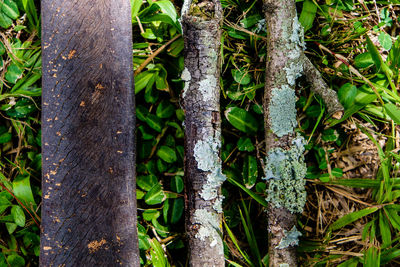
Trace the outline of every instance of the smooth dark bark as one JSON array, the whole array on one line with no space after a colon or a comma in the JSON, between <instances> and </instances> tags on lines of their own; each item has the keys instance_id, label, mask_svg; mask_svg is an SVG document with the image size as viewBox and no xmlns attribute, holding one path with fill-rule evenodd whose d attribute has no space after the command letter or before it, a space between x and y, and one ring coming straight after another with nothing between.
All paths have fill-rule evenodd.
<instances>
[{"instance_id":1,"label":"smooth dark bark","mask_svg":"<svg viewBox=\"0 0 400 267\"><path fill-rule=\"evenodd\" d=\"M42 0L43 93L42 101L43 189L41 250L40 261L41 266L139 266L139 256L136 223L135 171L135 137L134 133L135 119L133 82L131 13L129 0L73 0L69 1L55 0Z\"/></svg>"},{"instance_id":2,"label":"smooth dark bark","mask_svg":"<svg viewBox=\"0 0 400 267\"><path fill-rule=\"evenodd\" d=\"M189 248L189 266L224 266L224 257L221 225L222 221L222 197L220 191L220 186L225 178L221 172L221 161L219 157L221 123L219 102L220 94L220 88L219 84L220 70L219 60L220 56L222 11L220 1L185 1L182 13L182 21L185 44L185 69L181 78L185 81L185 88L182 96L185 113L185 186L186 230Z\"/></svg>"}]
</instances>

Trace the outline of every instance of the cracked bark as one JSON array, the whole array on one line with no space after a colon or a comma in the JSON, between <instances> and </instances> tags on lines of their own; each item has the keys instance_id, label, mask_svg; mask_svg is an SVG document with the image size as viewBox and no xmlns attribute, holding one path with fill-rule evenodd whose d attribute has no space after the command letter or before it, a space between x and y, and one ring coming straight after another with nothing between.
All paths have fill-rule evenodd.
<instances>
[{"instance_id":1,"label":"cracked bark","mask_svg":"<svg viewBox=\"0 0 400 267\"><path fill-rule=\"evenodd\" d=\"M219 105L220 91L219 83L220 71L220 66L219 62L222 13L220 2L216 0L204 1L185 1L182 11L182 21L185 44L185 69L182 78L185 82L185 89L182 95L185 114L185 188L186 230L188 241L190 266L224 266L224 259L221 223L222 215L220 188L222 183L221 164L218 150L220 146L220 109ZM212 179L218 179L211 184Z\"/></svg>"},{"instance_id":2,"label":"cracked bark","mask_svg":"<svg viewBox=\"0 0 400 267\"><path fill-rule=\"evenodd\" d=\"M321 77L320 74L304 54L303 49L304 44L301 39L304 37L301 27L296 28L298 24L295 0L263 0L268 35L265 91L264 99L263 103L264 107L266 150L267 152L274 148L289 149L295 136L294 129L293 125L288 125L293 128L285 133L274 125L285 125L285 122L279 121L275 123L278 119L270 115L274 95L289 91L295 89L295 79L304 74L313 91L323 99L330 115L340 119L343 113L343 108L339 102L335 92L328 87ZM289 266L297 266L296 252L294 245L281 249L277 247L286 234L296 223L296 214L291 213L287 208L283 207L277 208L271 202L267 210L268 214L269 250L269 266L276 267L286 263Z\"/></svg>"},{"instance_id":3,"label":"cracked bark","mask_svg":"<svg viewBox=\"0 0 400 267\"><path fill-rule=\"evenodd\" d=\"M135 119L133 85L132 42L130 4L129 0L104 1L106 0L84 1L42 0L43 94L42 98L43 108L42 113L43 175L42 184L43 192L40 266L139 266L139 256L136 223L135 171L135 141L134 131Z\"/></svg>"}]
</instances>

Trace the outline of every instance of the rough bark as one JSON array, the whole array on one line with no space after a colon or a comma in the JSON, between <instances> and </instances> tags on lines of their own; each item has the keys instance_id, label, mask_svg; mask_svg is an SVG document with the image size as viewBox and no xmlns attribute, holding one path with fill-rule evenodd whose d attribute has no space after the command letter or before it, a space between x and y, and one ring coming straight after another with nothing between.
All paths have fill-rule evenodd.
<instances>
[{"instance_id":1,"label":"rough bark","mask_svg":"<svg viewBox=\"0 0 400 267\"><path fill-rule=\"evenodd\" d=\"M43 190L41 249L40 262L41 266L139 266L139 257L136 223L135 171L135 141L134 131L135 119L133 85L132 46L132 34L129 0L120 0L108 1L102 0L82 1L42 0L43 94L42 100Z\"/></svg>"},{"instance_id":2,"label":"rough bark","mask_svg":"<svg viewBox=\"0 0 400 267\"><path fill-rule=\"evenodd\" d=\"M185 69L182 75L185 85L184 91L182 95L185 114L185 197L186 219L186 230L189 248L189 266L224 266L224 259L221 223L222 211L222 197L220 193L220 187L225 178L221 171L221 161L219 157L221 123L219 106L220 90L219 84L220 70L219 61L222 11L219 1L185 1L182 13L182 21L185 44Z\"/></svg>"},{"instance_id":3,"label":"rough bark","mask_svg":"<svg viewBox=\"0 0 400 267\"><path fill-rule=\"evenodd\" d=\"M304 148L303 139L295 135L294 130L297 125L295 104L296 100L295 91L296 79L304 74L312 89L315 93L322 97L327 106L328 112L335 117L341 117L343 113L343 108L340 104L334 91L329 88L320 76L320 74L304 54L304 32L298 20L296 11L295 0L264 0L264 9L267 27L267 57L265 91L264 102L265 132L267 156L265 169L267 178L269 182L267 194L269 203L268 212L269 252L269 266L297 266L295 248L300 234L296 229L296 213L301 213L306 199L304 186L305 182L304 178L306 171L303 154Z\"/></svg>"}]
</instances>

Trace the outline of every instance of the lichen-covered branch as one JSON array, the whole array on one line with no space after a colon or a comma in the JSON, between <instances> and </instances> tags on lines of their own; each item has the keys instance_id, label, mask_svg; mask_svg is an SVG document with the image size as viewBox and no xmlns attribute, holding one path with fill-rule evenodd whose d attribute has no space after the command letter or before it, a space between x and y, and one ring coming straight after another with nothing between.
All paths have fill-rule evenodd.
<instances>
[{"instance_id":1,"label":"lichen-covered branch","mask_svg":"<svg viewBox=\"0 0 400 267\"><path fill-rule=\"evenodd\" d=\"M220 69L219 61L222 12L220 2L216 0L208 1L195 0L185 1L182 11L182 22L185 44L185 68L182 74L182 80L186 82L182 95L185 114L185 165L186 229L189 247L189 266L224 266L224 258L221 223L222 213L222 197L220 193L220 187L225 178L221 171L221 161L219 157L219 150L221 145L220 136L220 120L219 101L220 89L219 85Z\"/></svg>"},{"instance_id":2,"label":"lichen-covered branch","mask_svg":"<svg viewBox=\"0 0 400 267\"><path fill-rule=\"evenodd\" d=\"M264 0L264 8L267 27L267 54L265 92L263 103L264 107L266 147L267 155L265 169L266 177L268 181L267 198L269 202L268 213L269 251L270 266L297 266L295 248L300 234L295 227L296 223L296 213L301 213L306 200L305 183L306 166L304 162L304 139L293 132L297 125L295 104L296 100L295 89L296 79L304 75L311 86L312 90L322 97L332 115L341 116L343 108L340 104L334 91L330 89L322 79L319 73L304 54L305 45L303 29L298 20L295 4L295 0Z\"/></svg>"}]
</instances>

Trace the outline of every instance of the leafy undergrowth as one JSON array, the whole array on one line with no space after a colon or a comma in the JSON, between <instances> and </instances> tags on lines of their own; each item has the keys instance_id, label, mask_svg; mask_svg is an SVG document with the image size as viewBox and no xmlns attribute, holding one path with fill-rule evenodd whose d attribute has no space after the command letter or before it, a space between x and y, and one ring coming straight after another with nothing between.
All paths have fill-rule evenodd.
<instances>
[{"instance_id":1,"label":"leafy undergrowth","mask_svg":"<svg viewBox=\"0 0 400 267\"><path fill-rule=\"evenodd\" d=\"M308 200L304 212L298 216L299 230L303 233L298 251L303 266L377 266L385 264L399 265L400 198L400 181L398 177L400 165L399 138L400 111L398 105L400 45L398 16L400 7L399 1L306 0L297 2L300 20L305 29L308 56L318 68L329 85L336 90L346 110L344 118L339 121L330 118L322 101L310 92L307 83L300 78L298 82L298 132L307 139L306 161L308 165L307 182ZM184 234L183 165L183 114L179 95L184 86L180 76L183 69L183 42L179 20L181 2L131 0L133 17L135 85L137 100L137 136L138 142L137 183L139 234L142 264L148 266L184 266L187 262ZM221 153L224 171L228 178L222 189L224 196L224 237L227 266L267 266L267 236L265 207L266 189L262 165L265 158L262 107L266 50L266 34L261 1L222 0L224 14L222 56L221 101L223 147ZM27 0L0 0L0 111L0 143L2 156L0 163L0 208L1 214L0 265L21 266L38 264L40 211L40 93L41 61L40 50L39 1Z\"/></svg>"}]
</instances>

